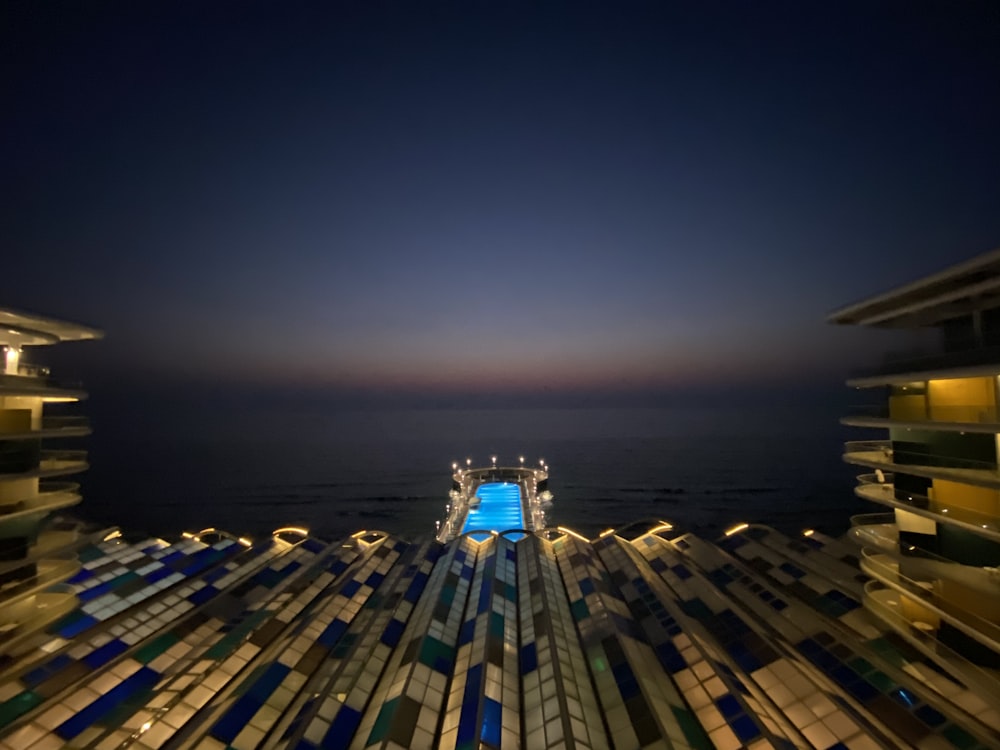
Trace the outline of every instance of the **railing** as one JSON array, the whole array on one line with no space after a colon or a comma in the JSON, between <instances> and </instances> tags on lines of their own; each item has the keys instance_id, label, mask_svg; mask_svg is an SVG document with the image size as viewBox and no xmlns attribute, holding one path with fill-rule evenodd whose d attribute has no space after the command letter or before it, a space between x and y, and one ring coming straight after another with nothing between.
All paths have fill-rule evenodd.
<instances>
[{"instance_id":1,"label":"railing","mask_svg":"<svg viewBox=\"0 0 1000 750\"><path fill-rule=\"evenodd\" d=\"M854 453L866 453L877 452L885 455L887 461L892 461L892 443L888 440L866 440L862 441L847 441L844 445L844 455Z\"/></svg>"},{"instance_id":2,"label":"railing","mask_svg":"<svg viewBox=\"0 0 1000 750\"><path fill-rule=\"evenodd\" d=\"M73 495L79 493L80 485L75 482L54 482L44 481L39 483L38 492L27 496L13 499L0 500L0 513L10 512L18 506L25 507L47 503L62 495Z\"/></svg>"},{"instance_id":3,"label":"railing","mask_svg":"<svg viewBox=\"0 0 1000 750\"><path fill-rule=\"evenodd\" d=\"M18 363L17 375L25 377L44 378L48 378L50 375L50 369L44 366L27 363Z\"/></svg>"},{"instance_id":4,"label":"railing","mask_svg":"<svg viewBox=\"0 0 1000 750\"><path fill-rule=\"evenodd\" d=\"M904 565L910 573L928 579L945 579L958 583L992 597L1000 595L1000 569L995 567L966 565L913 545L906 545L905 551L900 545L899 532L893 514L867 514L852 517L852 534L857 541L870 550L875 549L890 556ZM886 529L892 530L886 534Z\"/></svg>"},{"instance_id":5,"label":"railing","mask_svg":"<svg viewBox=\"0 0 1000 750\"><path fill-rule=\"evenodd\" d=\"M850 517L851 528L863 526L890 525L894 526L896 521L894 513L870 513L866 514L857 514Z\"/></svg>"},{"instance_id":6,"label":"railing","mask_svg":"<svg viewBox=\"0 0 1000 750\"><path fill-rule=\"evenodd\" d=\"M46 560L35 564L37 571L34 575L18 580L12 580L0 585L0 596L7 602L48 585L66 580L75 574L81 567L78 560Z\"/></svg>"},{"instance_id":7,"label":"railing","mask_svg":"<svg viewBox=\"0 0 1000 750\"><path fill-rule=\"evenodd\" d=\"M67 614L77 606L78 600L72 587L64 583L55 583L47 591L37 595L37 609L25 619L18 621L9 621L0 625L0 652L4 653L15 648L21 640L36 632L55 620Z\"/></svg>"},{"instance_id":8,"label":"railing","mask_svg":"<svg viewBox=\"0 0 1000 750\"><path fill-rule=\"evenodd\" d=\"M88 417L81 415L61 415L57 416L42 416L41 426L43 430L65 430L88 429L90 426Z\"/></svg>"},{"instance_id":9,"label":"railing","mask_svg":"<svg viewBox=\"0 0 1000 750\"><path fill-rule=\"evenodd\" d=\"M48 368L35 365L19 364L17 375L8 373L0 372L0 386L19 387L29 385L33 388L55 388L73 390L78 390L82 388L82 384L77 381L69 381L56 379L51 376Z\"/></svg>"},{"instance_id":10,"label":"railing","mask_svg":"<svg viewBox=\"0 0 1000 750\"><path fill-rule=\"evenodd\" d=\"M903 575L889 557L883 553L863 549L861 565L863 571L902 593L951 623L966 634L994 650L1000 650L1000 627L976 614L957 606L934 591L932 585L925 581L918 581Z\"/></svg>"},{"instance_id":11,"label":"railing","mask_svg":"<svg viewBox=\"0 0 1000 750\"><path fill-rule=\"evenodd\" d=\"M866 584L864 590L864 607L878 617L904 635L935 660L942 660L950 665L960 665L962 669L960 674L963 680L978 687L984 696L997 696L997 685L995 676L938 640L933 632L917 627L900 612L898 606L889 606L882 600L889 597L891 601L896 601L897 591L874 579Z\"/></svg>"},{"instance_id":12,"label":"railing","mask_svg":"<svg viewBox=\"0 0 1000 750\"><path fill-rule=\"evenodd\" d=\"M85 461L87 457L87 450L73 450L53 449L51 450L45 450L41 451L41 455L42 461L73 461L71 462Z\"/></svg>"},{"instance_id":13,"label":"railing","mask_svg":"<svg viewBox=\"0 0 1000 750\"><path fill-rule=\"evenodd\" d=\"M950 523L967 528L976 533L993 538L1000 536L1000 527L996 516L952 505L948 507L939 499L908 490L904 497L897 496L894 485L888 480L884 483L866 481L871 475L862 475L858 477L859 483L856 494L863 498L905 510L911 510L931 520Z\"/></svg>"},{"instance_id":14,"label":"railing","mask_svg":"<svg viewBox=\"0 0 1000 750\"><path fill-rule=\"evenodd\" d=\"M944 405L940 406L930 405L925 413L919 414L891 414L889 405L884 403L855 405L848 407L848 417L863 417L879 419L890 419L903 422L947 422L977 424L993 424L1000 423L1000 409L992 405Z\"/></svg>"},{"instance_id":15,"label":"railing","mask_svg":"<svg viewBox=\"0 0 1000 750\"><path fill-rule=\"evenodd\" d=\"M0 432L0 441L15 442L13 441L31 442L37 445L38 438L53 437L59 437L59 433L64 433L67 437L88 434L90 430L89 419L84 416L71 415L73 416L43 416L40 425L40 429L30 429L19 432Z\"/></svg>"},{"instance_id":16,"label":"railing","mask_svg":"<svg viewBox=\"0 0 1000 750\"><path fill-rule=\"evenodd\" d=\"M986 471L1000 478L1000 470L997 463L948 455L901 450L893 447L891 441L849 441L845 443L844 456L861 453L877 453L879 458L864 457L864 460L900 466L927 467Z\"/></svg>"},{"instance_id":17,"label":"railing","mask_svg":"<svg viewBox=\"0 0 1000 750\"><path fill-rule=\"evenodd\" d=\"M895 476L893 472L883 472L880 479L879 475L873 473L869 474L862 474L857 476L856 478L861 485L879 485L884 486L893 484Z\"/></svg>"},{"instance_id":18,"label":"railing","mask_svg":"<svg viewBox=\"0 0 1000 750\"><path fill-rule=\"evenodd\" d=\"M946 350L943 346L918 348L884 354L882 363L850 372L850 378L855 379L900 373L975 366L1000 363L1000 346L994 345L982 346L970 338L959 342L950 341Z\"/></svg>"},{"instance_id":19,"label":"railing","mask_svg":"<svg viewBox=\"0 0 1000 750\"><path fill-rule=\"evenodd\" d=\"M83 450L43 450L41 453L41 458L38 469L43 472L52 471L56 471L64 469L81 469L85 467L87 456L87 451Z\"/></svg>"}]
</instances>

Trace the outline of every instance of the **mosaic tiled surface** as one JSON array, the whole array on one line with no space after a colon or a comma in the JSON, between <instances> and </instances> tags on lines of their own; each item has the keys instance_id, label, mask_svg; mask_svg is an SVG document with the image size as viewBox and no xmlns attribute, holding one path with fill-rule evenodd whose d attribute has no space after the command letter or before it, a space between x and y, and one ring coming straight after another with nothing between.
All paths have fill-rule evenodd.
<instances>
[{"instance_id":1,"label":"mosaic tiled surface","mask_svg":"<svg viewBox=\"0 0 1000 750\"><path fill-rule=\"evenodd\" d=\"M565 531L411 543L376 531L332 543L288 532L248 545L220 534L178 541L113 539L82 549L80 570L69 582L79 597L78 609L56 622L7 663L0 684L0 749L33 750L61 747L128 748L482 748L983 748L1000 746L995 698L962 682L900 640L883 634L860 605L863 589L852 547L820 535L793 539L765 527L753 527L715 543L650 525L647 533L604 536L591 542Z\"/></svg>"}]
</instances>

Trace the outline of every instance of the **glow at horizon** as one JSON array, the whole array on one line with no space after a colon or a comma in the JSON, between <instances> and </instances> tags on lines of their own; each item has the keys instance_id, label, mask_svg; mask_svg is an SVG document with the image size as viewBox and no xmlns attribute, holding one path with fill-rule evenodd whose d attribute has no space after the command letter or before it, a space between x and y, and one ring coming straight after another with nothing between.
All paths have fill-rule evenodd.
<instances>
[{"instance_id":1,"label":"glow at horizon","mask_svg":"<svg viewBox=\"0 0 1000 750\"><path fill-rule=\"evenodd\" d=\"M8 278L46 281L9 285L2 303L94 324L108 332L97 364L110 379L429 394L640 392L704 385L717 388L841 377L851 364L869 361L883 340L823 325L826 311L1000 244L1000 146L990 125L1000 119L1000 99L989 94L1000 75L1000 48L972 8L916 11L905 20L863 2L849 8L742 8L720 18L700 8L592 8L558 13L470 7L436 16L416 7L390 13L371 7L245 14L237 28L220 8L61 17L24 13L7 32L17 38L5 160L13 193L4 230Z\"/></svg>"}]
</instances>

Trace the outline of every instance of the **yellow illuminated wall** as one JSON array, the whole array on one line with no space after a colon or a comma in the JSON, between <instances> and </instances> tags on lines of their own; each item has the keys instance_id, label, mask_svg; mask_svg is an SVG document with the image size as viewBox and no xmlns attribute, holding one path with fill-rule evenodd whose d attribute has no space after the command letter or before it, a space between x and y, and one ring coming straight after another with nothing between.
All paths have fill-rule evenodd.
<instances>
[{"instance_id":1,"label":"yellow illuminated wall","mask_svg":"<svg viewBox=\"0 0 1000 750\"><path fill-rule=\"evenodd\" d=\"M1000 623L1000 597L985 595L980 587L971 587L954 580L943 578L937 582L937 589L942 599L965 612L994 623ZM975 620L970 623L975 627Z\"/></svg>"},{"instance_id":2,"label":"yellow illuminated wall","mask_svg":"<svg viewBox=\"0 0 1000 750\"><path fill-rule=\"evenodd\" d=\"M932 497L931 508L936 511L947 509L950 517L960 520L974 523L983 517L1000 518L1000 490L969 485L936 478L933 481L932 492L928 493Z\"/></svg>"},{"instance_id":3,"label":"yellow illuminated wall","mask_svg":"<svg viewBox=\"0 0 1000 750\"><path fill-rule=\"evenodd\" d=\"M33 416L31 408L9 408L9 404L3 402L20 401L20 399L8 399L0 399L0 433L20 433L27 432L32 429ZM24 500L37 494L38 478L29 478L0 482L0 513L8 512L13 503Z\"/></svg>"},{"instance_id":4,"label":"yellow illuminated wall","mask_svg":"<svg viewBox=\"0 0 1000 750\"><path fill-rule=\"evenodd\" d=\"M982 422L995 421L996 405L994 378L989 377L935 380L927 381L927 397L931 419L938 421Z\"/></svg>"},{"instance_id":5,"label":"yellow illuminated wall","mask_svg":"<svg viewBox=\"0 0 1000 750\"><path fill-rule=\"evenodd\" d=\"M922 421L927 419L926 397L922 394L913 395L904 393L890 395L889 401L889 417L896 420L911 421Z\"/></svg>"}]
</instances>

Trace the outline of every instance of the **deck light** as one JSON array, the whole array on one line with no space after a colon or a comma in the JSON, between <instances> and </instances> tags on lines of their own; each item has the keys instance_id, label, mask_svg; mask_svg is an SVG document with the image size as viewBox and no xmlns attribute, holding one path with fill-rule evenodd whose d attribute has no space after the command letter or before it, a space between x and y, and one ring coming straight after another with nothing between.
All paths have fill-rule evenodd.
<instances>
[{"instance_id":1,"label":"deck light","mask_svg":"<svg viewBox=\"0 0 1000 750\"><path fill-rule=\"evenodd\" d=\"M749 528L749 523L741 523L725 531L725 536L729 537L730 536L737 533Z\"/></svg>"},{"instance_id":2,"label":"deck light","mask_svg":"<svg viewBox=\"0 0 1000 750\"><path fill-rule=\"evenodd\" d=\"M239 537L237 541L242 545L246 547L252 546L252 541L245 537Z\"/></svg>"},{"instance_id":3,"label":"deck light","mask_svg":"<svg viewBox=\"0 0 1000 750\"><path fill-rule=\"evenodd\" d=\"M117 529L112 531L105 536L102 540L105 542L122 537L122 532Z\"/></svg>"},{"instance_id":4,"label":"deck light","mask_svg":"<svg viewBox=\"0 0 1000 750\"><path fill-rule=\"evenodd\" d=\"M810 537L815 533L813 529L808 529L803 531L803 535L807 537Z\"/></svg>"},{"instance_id":5,"label":"deck light","mask_svg":"<svg viewBox=\"0 0 1000 750\"><path fill-rule=\"evenodd\" d=\"M297 527L289 526L277 529L271 533L273 535L277 535L281 533L294 533L305 537L309 535L309 529L304 527Z\"/></svg>"}]
</instances>

